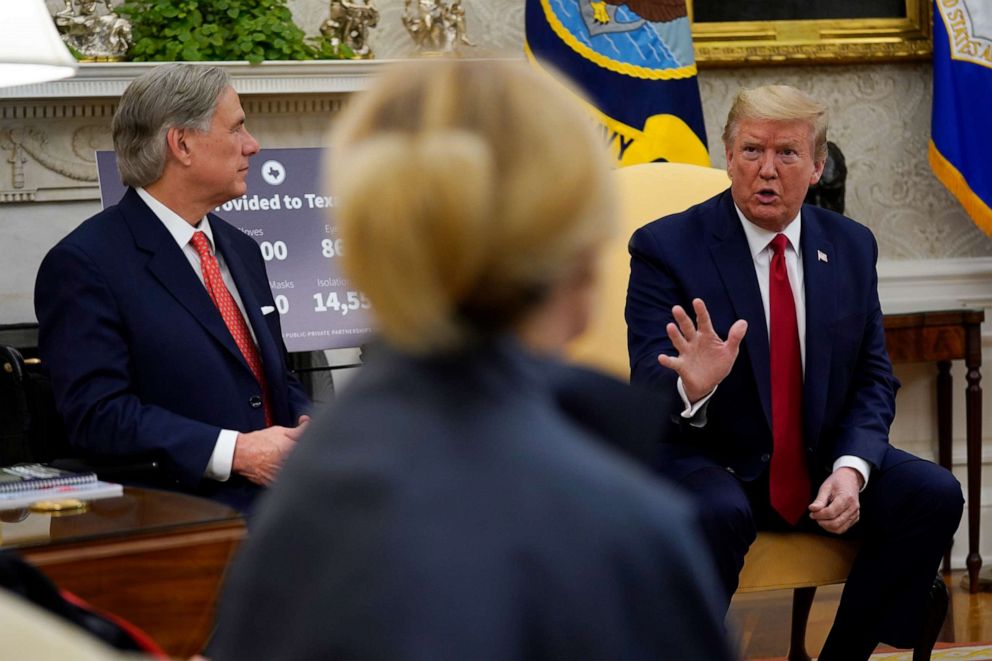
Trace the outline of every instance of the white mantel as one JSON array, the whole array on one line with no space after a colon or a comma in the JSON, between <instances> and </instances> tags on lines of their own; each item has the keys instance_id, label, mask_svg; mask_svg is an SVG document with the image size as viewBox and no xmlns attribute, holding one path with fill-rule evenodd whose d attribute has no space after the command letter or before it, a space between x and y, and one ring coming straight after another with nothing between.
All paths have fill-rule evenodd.
<instances>
[{"instance_id":1,"label":"white mantel","mask_svg":"<svg viewBox=\"0 0 992 661\"><path fill-rule=\"evenodd\" d=\"M274 94L326 94L354 92L365 88L373 74L397 60L346 60L338 61L264 62L256 65L246 62L224 62L210 63L224 69L230 74L238 93L245 95ZM0 88L0 100L74 99L87 98L118 98L131 80L155 67L156 63L123 63L81 63L76 77L52 82L14 87Z\"/></svg>"},{"instance_id":2,"label":"white mantel","mask_svg":"<svg viewBox=\"0 0 992 661\"><path fill-rule=\"evenodd\" d=\"M339 60L335 61L268 61L253 65L246 61L209 63L226 70L231 77L235 88L241 96L268 95L331 94L348 93L363 90L378 72L404 60ZM118 63L81 63L75 77L46 83L4 88L0 88L0 100L76 99L85 98L118 98L131 80L155 67L157 63L143 62L122 62Z\"/></svg>"}]
</instances>

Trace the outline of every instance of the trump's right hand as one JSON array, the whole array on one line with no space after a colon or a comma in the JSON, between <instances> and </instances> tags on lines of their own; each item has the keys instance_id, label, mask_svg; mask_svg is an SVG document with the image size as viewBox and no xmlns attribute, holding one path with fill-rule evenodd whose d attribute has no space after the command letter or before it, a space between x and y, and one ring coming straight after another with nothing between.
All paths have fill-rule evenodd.
<instances>
[{"instance_id":1,"label":"trump's right hand","mask_svg":"<svg viewBox=\"0 0 992 661\"><path fill-rule=\"evenodd\" d=\"M693 403L710 393L729 373L738 355L740 344L747 330L747 321L738 319L730 328L726 341L720 339L714 329L707 309L703 301L697 297L692 302L697 321L696 325L681 306L674 306L672 311L675 322L667 324L666 330L669 338L677 352L678 356L658 355L658 362L664 367L674 370L681 378L687 399Z\"/></svg>"}]
</instances>

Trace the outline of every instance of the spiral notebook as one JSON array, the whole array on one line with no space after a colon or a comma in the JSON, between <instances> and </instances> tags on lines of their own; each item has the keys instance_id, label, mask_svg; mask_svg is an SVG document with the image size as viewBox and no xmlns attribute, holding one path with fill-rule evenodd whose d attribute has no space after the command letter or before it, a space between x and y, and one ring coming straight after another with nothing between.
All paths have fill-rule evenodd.
<instances>
[{"instance_id":1,"label":"spiral notebook","mask_svg":"<svg viewBox=\"0 0 992 661\"><path fill-rule=\"evenodd\" d=\"M0 492L0 511L21 508L30 506L41 501L58 501L75 500L84 501L116 497L123 495L123 488L121 484L98 481L79 484L54 486L42 488L35 488L24 491L8 492Z\"/></svg>"},{"instance_id":2,"label":"spiral notebook","mask_svg":"<svg viewBox=\"0 0 992 661\"><path fill-rule=\"evenodd\" d=\"M62 486L69 486L93 483L97 481L97 475L92 472L77 472L65 470L38 463L23 463L4 467L0 467L0 494L27 491Z\"/></svg>"}]
</instances>

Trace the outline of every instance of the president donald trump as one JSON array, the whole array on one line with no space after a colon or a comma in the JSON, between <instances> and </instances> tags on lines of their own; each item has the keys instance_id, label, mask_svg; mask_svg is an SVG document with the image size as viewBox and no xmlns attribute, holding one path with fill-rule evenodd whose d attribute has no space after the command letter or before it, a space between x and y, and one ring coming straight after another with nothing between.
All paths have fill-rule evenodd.
<instances>
[{"instance_id":1,"label":"president donald trump","mask_svg":"<svg viewBox=\"0 0 992 661\"><path fill-rule=\"evenodd\" d=\"M665 471L698 498L706 536L717 562L727 603L736 589L744 557L759 528L802 529L863 539L819 661L866 660L880 641L906 648L935 640L936 632L924 631L927 598L940 560L961 517L961 488L948 471L888 445L898 385L886 352L876 274L877 245L869 229L836 213L803 204L809 186L820 179L826 155L826 108L800 91L786 86L768 86L738 93L723 134L731 189L682 213L653 222L637 231L630 240L631 272L626 310L632 381L680 395L685 409L669 412L683 421L680 442L665 445Z\"/></svg>"},{"instance_id":2,"label":"president donald trump","mask_svg":"<svg viewBox=\"0 0 992 661\"><path fill-rule=\"evenodd\" d=\"M246 128L244 111L226 73L217 67L182 64L159 65L133 81L123 94L111 126L121 180L129 187L121 201L88 219L50 250L39 270L35 291L40 353L50 372L60 413L64 416L72 444L84 454L105 457L153 457L163 462L168 482L176 489L197 493L247 510L257 492L272 481L306 423L307 397L287 367L280 326L261 253L254 241L210 212L220 204L246 193L245 176L259 144Z\"/></svg>"}]
</instances>

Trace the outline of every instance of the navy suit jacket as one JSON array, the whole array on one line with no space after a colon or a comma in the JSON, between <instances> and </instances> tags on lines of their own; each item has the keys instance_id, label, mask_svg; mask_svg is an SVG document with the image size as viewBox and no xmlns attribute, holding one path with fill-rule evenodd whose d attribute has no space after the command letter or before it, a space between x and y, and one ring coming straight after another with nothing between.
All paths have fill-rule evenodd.
<instances>
[{"instance_id":1,"label":"navy suit jacket","mask_svg":"<svg viewBox=\"0 0 992 661\"><path fill-rule=\"evenodd\" d=\"M118 456L155 454L165 460L178 487L231 502L222 492L239 491L249 495L255 488L236 475L226 484L201 479L221 428L247 432L265 427L259 387L210 297L175 240L133 189L128 190L121 201L82 223L50 251L40 267L35 288L35 306L39 324L39 350L51 376L59 411L65 419L72 444L87 454ZM288 371L279 321L259 248L252 239L214 215L209 216L216 249L223 257L236 284L260 349L275 424L293 426L309 404L301 385ZM263 316L263 305L273 310Z\"/></svg>"},{"instance_id":2,"label":"navy suit jacket","mask_svg":"<svg viewBox=\"0 0 992 661\"><path fill-rule=\"evenodd\" d=\"M706 426L698 429L683 424L682 441L665 447L670 470L678 477L713 461L732 470L745 480L755 479L765 471L772 452L768 331L752 256L729 190L681 213L657 220L636 231L630 241L631 269L626 308L632 381L668 392L675 392L676 373L657 364L658 353L677 355L665 331L676 303L691 312L692 298L702 298L710 312L716 332L723 338L737 318L748 321L748 329L735 365L708 404ZM894 416L895 394L898 388L885 347L882 316L877 293L877 244L868 228L833 212L804 204L800 246L804 272L806 319L804 394L804 439L814 482L827 477L836 458L842 455L855 455L880 468L888 451L888 430Z\"/></svg>"}]
</instances>

